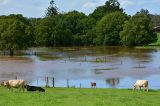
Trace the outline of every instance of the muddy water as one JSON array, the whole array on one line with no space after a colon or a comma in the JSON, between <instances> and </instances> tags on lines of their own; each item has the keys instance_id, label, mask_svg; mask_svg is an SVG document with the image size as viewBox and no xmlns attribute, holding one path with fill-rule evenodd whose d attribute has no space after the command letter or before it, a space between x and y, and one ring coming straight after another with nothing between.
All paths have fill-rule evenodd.
<instances>
[{"instance_id":1,"label":"muddy water","mask_svg":"<svg viewBox=\"0 0 160 106\"><path fill-rule=\"evenodd\" d=\"M117 47L103 47L91 48L92 47L84 48L38 48L34 49L36 55L27 55L10 57L8 56L0 56L0 81L11 79L15 79L16 76L23 79L27 80L27 83L31 85L41 86L45 86L45 77L49 77L50 86L52 86L52 78L55 77L55 87L67 87L67 78L71 87L77 87L90 88L90 82L94 81L97 82L97 88L131 88L134 82L138 79L145 79L149 81L149 87L153 89L160 89L160 48L148 49L133 49Z\"/></svg>"}]
</instances>

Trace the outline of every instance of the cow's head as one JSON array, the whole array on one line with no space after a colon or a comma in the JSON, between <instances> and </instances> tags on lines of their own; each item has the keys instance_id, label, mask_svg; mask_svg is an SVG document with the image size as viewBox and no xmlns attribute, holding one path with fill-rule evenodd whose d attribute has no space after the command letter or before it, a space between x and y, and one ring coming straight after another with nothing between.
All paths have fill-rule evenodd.
<instances>
[{"instance_id":1,"label":"cow's head","mask_svg":"<svg viewBox=\"0 0 160 106\"><path fill-rule=\"evenodd\" d=\"M6 87L7 86L9 85L9 81L4 81L3 80L2 85Z\"/></svg>"},{"instance_id":2,"label":"cow's head","mask_svg":"<svg viewBox=\"0 0 160 106\"><path fill-rule=\"evenodd\" d=\"M137 85L133 85L133 90L137 89Z\"/></svg>"}]
</instances>

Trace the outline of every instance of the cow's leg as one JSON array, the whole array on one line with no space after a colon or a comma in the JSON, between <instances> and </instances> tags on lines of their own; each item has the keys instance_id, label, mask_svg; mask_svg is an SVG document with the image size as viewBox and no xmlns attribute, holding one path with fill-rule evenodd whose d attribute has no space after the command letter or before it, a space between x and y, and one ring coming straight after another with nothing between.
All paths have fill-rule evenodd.
<instances>
[{"instance_id":1,"label":"cow's leg","mask_svg":"<svg viewBox=\"0 0 160 106\"><path fill-rule=\"evenodd\" d=\"M143 86L144 91L146 91L147 90L145 86Z\"/></svg>"},{"instance_id":2,"label":"cow's leg","mask_svg":"<svg viewBox=\"0 0 160 106\"><path fill-rule=\"evenodd\" d=\"M22 85L20 85L19 88L19 93L21 91L22 87Z\"/></svg>"},{"instance_id":3,"label":"cow's leg","mask_svg":"<svg viewBox=\"0 0 160 106\"><path fill-rule=\"evenodd\" d=\"M141 89L140 85L139 87L138 85L138 91L142 90Z\"/></svg>"},{"instance_id":4,"label":"cow's leg","mask_svg":"<svg viewBox=\"0 0 160 106\"><path fill-rule=\"evenodd\" d=\"M143 86L139 86L140 91L142 87Z\"/></svg>"},{"instance_id":5,"label":"cow's leg","mask_svg":"<svg viewBox=\"0 0 160 106\"><path fill-rule=\"evenodd\" d=\"M148 93L148 87L146 85L145 89Z\"/></svg>"},{"instance_id":6,"label":"cow's leg","mask_svg":"<svg viewBox=\"0 0 160 106\"><path fill-rule=\"evenodd\" d=\"M11 87L11 91L13 92L13 87Z\"/></svg>"},{"instance_id":7,"label":"cow's leg","mask_svg":"<svg viewBox=\"0 0 160 106\"><path fill-rule=\"evenodd\" d=\"M22 89L24 93L24 85L22 85Z\"/></svg>"}]
</instances>

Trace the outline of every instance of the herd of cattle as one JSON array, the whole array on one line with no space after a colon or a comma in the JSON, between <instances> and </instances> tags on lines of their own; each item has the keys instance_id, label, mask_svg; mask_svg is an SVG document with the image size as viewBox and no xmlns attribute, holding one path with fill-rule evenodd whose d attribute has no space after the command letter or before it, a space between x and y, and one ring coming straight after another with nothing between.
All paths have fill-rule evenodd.
<instances>
[{"instance_id":1,"label":"herd of cattle","mask_svg":"<svg viewBox=\"0 0 160 106\"><path fill-rule=\"evenodd\" d=\"M2 82L2 85L6 87L8 87L6 88L10 91L13 91L13 88L19 88L20 92L22 89L24 93L25 88L27 91L33 91L46 92L44 91L46 90L41 87L27 85L26 81L22 79L18 79L16 80L7 80ZM148 91L148 81L146 80L137 80L133 86L133 90L138 89L138 90L143 89L147 91ZM91 88L96 88L96 82L91 82Z\"/></svg>"}]
</instances>

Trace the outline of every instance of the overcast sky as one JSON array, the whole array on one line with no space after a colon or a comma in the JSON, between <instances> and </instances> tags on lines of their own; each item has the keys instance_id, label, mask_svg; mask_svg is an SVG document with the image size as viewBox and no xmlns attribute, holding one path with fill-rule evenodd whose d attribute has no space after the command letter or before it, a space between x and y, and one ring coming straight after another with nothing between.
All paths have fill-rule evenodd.
<instances>
[{"instance_id":1,"label":"overcast sky","mask_svg":"<svg viewBox=\"0 0 160 106\"><path fill-rule=\"evenodd\" d=\"M15 14L23 14L23 16L28 17L43 17L46 9L49 5L50 0L0 0L0 15L4 15ZM86 14L93 12L96 7L102 5L107 1L105 0L55 0L55 2L58 8L59 8L59 12L66 12L74 10L77 10L85 13ZM119 0L120 3L122 8L124 8L126 13L132 15L134 14L142 8L144 9L148 9L152 14L160 14L160 0Z\"/></svg>"}]
</instances>

